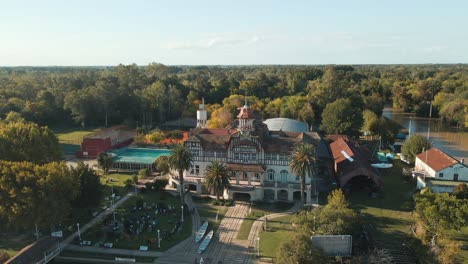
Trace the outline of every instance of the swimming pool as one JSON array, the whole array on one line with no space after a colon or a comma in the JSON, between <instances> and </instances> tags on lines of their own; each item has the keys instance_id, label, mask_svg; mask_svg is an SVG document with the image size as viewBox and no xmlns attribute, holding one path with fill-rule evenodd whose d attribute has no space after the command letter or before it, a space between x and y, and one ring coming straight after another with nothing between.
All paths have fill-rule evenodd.
<instances>
[{"instance_id":1,"label":"swimming pool","mask_svg":"<svg viewBox=\"0 0 468 264\"><path fill-rule=\"evenodd\" d=\"M169 155L171 152L171 150L165 149L158 149L136 148L121 148L115 150L109 151L109 153L115 155L114 162L125 163L133 163L148 164L152 164L156 158L162 155Z\"/></svg>"}]
</instances>

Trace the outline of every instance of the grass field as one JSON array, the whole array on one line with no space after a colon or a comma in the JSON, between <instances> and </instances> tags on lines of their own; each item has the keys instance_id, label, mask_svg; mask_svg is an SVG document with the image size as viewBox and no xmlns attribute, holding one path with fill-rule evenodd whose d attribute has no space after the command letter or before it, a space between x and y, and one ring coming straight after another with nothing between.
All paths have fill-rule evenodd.
<instances>
[{"instance_id":1,"label":"grass field","mask_svg":"<svg viewBox=\"0 0 468 264\"><path fill-rule=\"evenodd\" d=\"M251 213L244 219L238 232L237 239L245 240L247 239L254 221L259 218L263 216L268 214L282 212L288 210L295 204L291 203L279 202L274 203L260 202L256 202L252 204Z\"/></svg>"},{"instance_id":2,"label":"grass field","mask_svg":"<svg viewBox=\"0 0 468 264\"><path fill-rule=\"evenodd\" d=\"M79 145L81 142L84 136L88 135L96 131L98 129L85 129L74 127L70 128L58 128L52 129L57 136L59 140L59 142L64 143Z\"/></svg>"},{"instance_id":3,"label":"grass field","mask_svg":"<svg viewBox=\"0 0 468 264\"><path fill-rule=\"evenodd\" d=\"M260 257L275 258L280 246L283 242L291 240L294 236L296 232L294 228L291 224L292 215L271 219L268 223L268 226L271 230L267 232L261 230L259 234L260 240Z\"/></svg>"}]
</instances>

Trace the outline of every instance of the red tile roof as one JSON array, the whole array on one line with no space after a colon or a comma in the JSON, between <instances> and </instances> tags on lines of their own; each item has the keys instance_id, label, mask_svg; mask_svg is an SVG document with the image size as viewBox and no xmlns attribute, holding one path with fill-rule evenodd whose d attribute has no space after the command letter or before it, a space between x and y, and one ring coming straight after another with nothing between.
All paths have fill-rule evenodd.
<instances>
[{"instance_id":1,"label":"red tile roof","mask_svg":"<svg viewBox=\"0 0 468 264\"><path fill-rule=\"evenodd\" d=\"M427 151L421 153L416 156L419 159L425 163L430 167L436 172L456 164L459 163L457 160L438 149L436 148L432 148Z\"/></svg>"},{"instance_id":2,"label":"red tile roof","mask_svg":"<svg viewBox=\"0 0 468 264\"><path fill-rule=\"evenodd\" d=\"M352 158L355 155L343 138L339 137L335 140L335 141L330 144L330 148L335 162L335 164L348 159L340 152L343 151Z\"/></svg>"}]
</instances>

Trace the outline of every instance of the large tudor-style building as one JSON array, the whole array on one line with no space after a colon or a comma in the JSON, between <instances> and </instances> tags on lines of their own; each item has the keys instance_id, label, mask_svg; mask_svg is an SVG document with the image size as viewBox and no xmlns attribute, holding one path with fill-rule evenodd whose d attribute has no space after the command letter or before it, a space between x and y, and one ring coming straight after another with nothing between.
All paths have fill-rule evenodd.
<instances>
[{"instance_id":1,"label":"large tudor-style building","mask_svg":"<svg viewBox=\"0 0 468 264\"><path fill-rule=\"evenodd\" d=\"M206 169L210 162L215 160L225 163L231 171L230 181L231 185L224 193L225 198L243 197L252 200L265 200L292 201L300 198L300 179L289 169L289 159L296 145L300 143L309 143L316 146L319 170L327 170L329 166L325 165L329 158L328 148L316 132L308 132L270 131L267 125L255 117L253 112L246 103L243 107L239 108L240 112L232 125L224 129L206 129L207 115L202 103L197 113L197 127L189 132L189 136L184 144L191 152L193 156L193 166L188 170L184 172L184 186L194 190L198 193L202 193L203 187L203 180ZM315 188L311 178L306 177L306 202L311 203ZM170 173L170 185L179 186L177 173Z\"/></svg>"}]
</instances>

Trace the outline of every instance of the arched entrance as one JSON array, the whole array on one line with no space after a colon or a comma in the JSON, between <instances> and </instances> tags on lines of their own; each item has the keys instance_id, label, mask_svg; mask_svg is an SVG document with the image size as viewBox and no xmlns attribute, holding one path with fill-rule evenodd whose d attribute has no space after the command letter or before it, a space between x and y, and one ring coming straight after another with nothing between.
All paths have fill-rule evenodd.
<instances>
[{"instance_id":1,"label":"arched entrance","mask_svg":"<svg viewBox=\"0 0 468 264\"><path fill-rule=\"evenodd\" d=\"M302 200L301 199L301 195L300 193L302 192L298 191L294 191L293 196L293 200L298 201ZM304 195L305 199L307 197L307 193L305 192L304 191Z\"/></svg>"},{"instance_id":2,"label":"arched entrance","mask_svg":"<svg viewBox=\"0 0 468 264\"><path fill-rule=\"evenodd\" d=\"M267 200L274 200L275 195L274 190L269 189L265 189L264 192L264 199Z\"/></svg>"},{"instance_id":3,"label":"arched entrance","mask_svg":"<svg viewBox=\"0 0 468 264\"><path fill-rule=\"evenodd\" d=\"M286 190L278 190L277 197L279 201L288 201L288 191Z\"/></svg>"},{"instance_id":4,"label":"arched entrance","mask_svg":"<svg viewBox=\"0 0 468 264\"><path fill-rule=\"evenodd\" d=\"M197 190L197 186L194 184L186 184L185 186L186 190L196 192Z\"/></svg>"},{"instance_id":5,"label":"arched entrance","mask_svg":"<svg viewBox=\"0 0 468 264\"><path fill-rule=\"evenodd\" d=\"M232 198L233 196L233 200L240 201L244 201L249 202L251 201L251 197L249 193L234 192Z\"/></svg>"}]
</instances>

